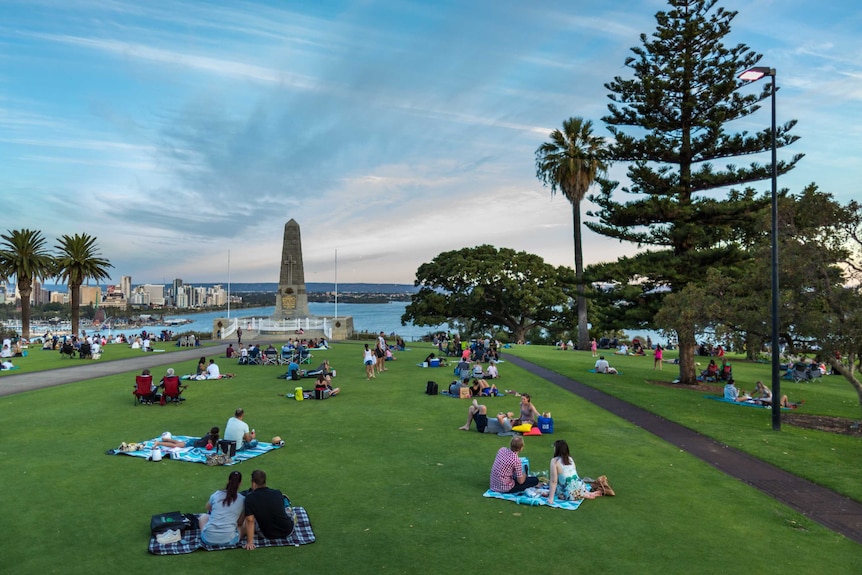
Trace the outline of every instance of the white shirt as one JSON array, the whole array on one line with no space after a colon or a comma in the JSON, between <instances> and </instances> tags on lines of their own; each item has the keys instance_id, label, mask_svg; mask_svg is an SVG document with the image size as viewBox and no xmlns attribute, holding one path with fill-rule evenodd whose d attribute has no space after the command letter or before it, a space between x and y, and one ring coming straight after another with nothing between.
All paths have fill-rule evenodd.
<instances>
[{"instance_id":1,"label":"white shirt","mask_svg":"<svg viewBox=\"0 0 862 575\"><path fill-rule=\"evenodd\" d=\"M207 375L207 379L218 379L220 376L220 369L216 363L210 363L206 369Z\"/></svg>"},{"instance_id":2,"label":"white shirt","mask_svg":"<svg viewBox=\"0 0 862 575\"><path fill-rule=\"evenodd\" d=\"M243 443L243 438L246 433L249 433L249 426L243 420L233 417L228 420L224 433L224 439L234 441L236 442L237 448L241 447Z\"/></svg>"},{"instance_id":3,"label":"white shirt","mask_svg":"<svg viewBox=\"0 0 862 575\"><path fill-rule=\"evenodd\" d=\"M604 359L599 359L595 364L595 368L598 373L607 373L609 368L609 362Z\"/></svg>"}]
</instances>

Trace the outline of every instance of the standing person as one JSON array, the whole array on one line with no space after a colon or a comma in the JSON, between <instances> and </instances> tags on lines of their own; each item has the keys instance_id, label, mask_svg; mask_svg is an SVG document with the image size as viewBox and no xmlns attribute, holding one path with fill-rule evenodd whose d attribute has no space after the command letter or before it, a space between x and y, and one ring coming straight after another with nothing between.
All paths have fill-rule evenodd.
<instances>
[{"instance_id":1,"label":"standing person","mask_svg":"<svg viewBox=\"0 0 862 575\"><path fill-rule=\"evenodd\" d=\"M511 439L509 447L501 447L497 453L490 474L490 490L502 493L519 493L538 484L538 477L526 477L519 455L524 446L523 437L515 436Z\"/></svg>"},{"instance_id":2,"label":"standing person","mask_svg":"<svg viewBox=\"0 0 862 575\"><path fill-rule=\"evenodd\" d=\"M377 358L376 362L377 372L387 371L384 366L385 364L386 352L387 346L384 333L385 332L381 331L377 339L375 350L375 354Z\"/></svg>"},{"instance_id":3,"label":"standing person","mask_svg":"<svg viewBox=\"0 0 862 575\"><path fill-rule=\"evenodd\" d=\"M237 451L251 449L257 446L258 442L255 438L255 430L250 430L248 425L244 420L244 411L241 407L235 411L235 415L229 419L226 425L224 435L224 439L236 442L236 447Z\"/></svg>"},{"instance_id":4,"label":"standing person","mask_svg":"<svg viewBox=\"0 0 862 575\"><path fill-rule=\"evenodd\" d=\"M566 501L576 501L582 499L593 499L604 494L602 490L588 491L584 482L579 478L574 461L570 454L568 444L563 440L556 440L554 444L554 455L550 463L548 504L552 505L556 499Z\"/></svg>"},{"instance_id":5,"label":"standing person","mask_svg":"<svg viewBox=\"0 0 862 575\"><path fill-rule=\"evenodd\" d=\"M365 344L365 348L363 354L363 361L365 366L366 374L366 381L376 377L374 373L375 360L373 351L370 349L368 344Z\"/></svg>"},{"instance_id":6,"label":"standing person","mask_svg":"<svg viewBox=\"0 0 862 575\"><path fill-rule=\"evenodd\" d=\"M658 367L658 370L662 370L663 358L663 348L659 343L656 347L654 354L654 370Z\"/></svg>"},{"instance_id":7,"label":"standing person","mask_svg":"<svg viewBox=\"0 0 862 575\"><path fill-rule=\"evenodd\" d=\"M239 527L244 523L245 496L238 492L242 479L241 473L233 470L229 475L227 484L223 490L218 490L211 495L206 505L207 513L198 517L202 542L211 545L234 545L238 543L241 535Z\"/></svg>"},{"instance_id":8,"label":"standing person","mask_svg":"<svg viewBox=\"0 0 862 575\"><path fill-rule=\"evenodd\" d=\"M236 343L240 344L242 343L242 339L241 341L242 335L242 331L241 327L238 326L236 331L238 342Z\"/></svg>"},{"instance_id":9,"label":"standing person","mask_svg":"<svg viewBox=\"0 0 862 575\"><path fill-rule=\"evenodd\" d=\"M255 549L254 540L255 528L257 527L264 537L271 539L288 537L294 530L294 521L286 514L284 497L281 491L267 487L265 471L258 469L253 471L251 476L252 490L247 493L245 500L245 524L247 541L245 545L246 549L251 550Z\"/></svg>"},{"instance_id":10,"label":"standing person","mask_svg":"<svg viewBox=\"0 0 862 575\"><path fill-rule=\"evenodd\" d=\"M592 338L591 341L590 345L591 349L592 357L597 357L597 342L595 338Z\"/></svg>"}]
</instances>

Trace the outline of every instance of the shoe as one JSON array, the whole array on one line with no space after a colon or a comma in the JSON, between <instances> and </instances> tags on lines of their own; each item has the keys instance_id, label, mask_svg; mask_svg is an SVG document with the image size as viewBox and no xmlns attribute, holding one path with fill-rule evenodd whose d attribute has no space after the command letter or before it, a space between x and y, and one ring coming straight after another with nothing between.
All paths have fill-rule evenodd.
<instances>
[{"instance_id":1,"label":"shoe","mask_svg":"<svg viewBox=\"0 0 862 575\"><path fill-rule=\"evenodd\" d=\"M597 481L599 484L603 493L603 495L608 496L613 496L616 494L610 486L605 475L603 475L598 477Z\"/></svg>"}]
</instances>

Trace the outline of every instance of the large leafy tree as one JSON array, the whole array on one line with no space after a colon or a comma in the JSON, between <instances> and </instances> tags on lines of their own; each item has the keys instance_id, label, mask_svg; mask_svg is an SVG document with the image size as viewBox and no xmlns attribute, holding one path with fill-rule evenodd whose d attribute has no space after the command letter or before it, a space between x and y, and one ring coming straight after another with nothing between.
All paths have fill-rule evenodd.
<instances>
[{"instance_id":1,"label":"large leafy tree","mask_svg":"<svg viewBox=\"0 0 862 575\"><path fill-rule=\"evenodd\" d=\"M641 44L625 62L634 75L629 79L618 77L605 85L610 92L609 114L603 118L615 140L609 147L612 160L630 162L627 174L630 183L621 190L633 197L629 202L618 201L617 182L601 181L601 193L590 198L600 206L595 215L599 221L585 224L599 234L654 248L596 269L598 279L626 287L637 286L640 303L632 300L622 308L643 315L642 306L656 311L668 291L680 291L690 283L704 283L707 269L733 266L749 257L735 240L734 228L754 216L762 206L750 190L735 193L732 187L770 178L772 165L753 162L745 166L716 167L712 163L768 151L771 146L771 128L753 134L727 132L727 125L757 111L760 102L771 95L768 82L759 93L741 93L742 83L736 75L757 63L761 57L742 44L731 47L722 44L736 13L716 6L716 0L669 0L670 9L656 14L657 27L651 38L641 34ZM680 349L680 377L683 383L695 382L695 324L677 326ZM783 147L797 140L790 132L795 120L776 129L776 146ZM778 174L787 173L802 156L777 163Z\"/></svg>"},{"instance_id":2,"label":"large leafy tree","mask_svg":"<svg viewBox=\"0 0 862 575\"><path fill-rule=\"evenodd\" d=\"M80 288L85 281L92 279L97 281L109 278L108 268L114 267L109 261L101 257L96 245L96 238L87 234L77 234L70 236L65 234L59 238L55 263L57 276L68 285L70 293L71 313L71 326L73 334L79 334L80 312Z\"/></svg>"},{"instance_id":3,"label":"large leafy tree","mask_svg":"<svg viewBox=\"0 0 862 575\"><path fill-rule=\"evenodd\" d=\"M525 340L527 332L536 327L548 327L561 318L573 293L574 281L570 268L564 267L555 268L536 255L488 245L441 253L430 262L422 264L417 271L415 285L421 289L413 295L402 317L402 322L410 321L417 325L436 325L456 322L469 326L474 331L504 329L516 340Z\"/></svg>"},{"instance_id":4,"label":"large leafy tree","mask_svg":"<svg viewBox=\"0 0 862 575\"><path fill-rule=\"evenodd\" d=\"M21 311L22 337L29 339L30 335L30 301L34 279L49 277L53 268L53 259L46 247L46 240L40 231L27 229L9 231L5 234L0 235L1 240L0 247L0 277L7 278L16 277L18 291L21 299Z\"/></svg>"},{"instance_id":5,"label":"large leafy tree","mask_svg":"<svg viewBox=\"0 0 862 575\"><path fill-rule=\"evenodd\" d=\"M575 272L578 283L577 307L578 327L578 349L587 349L589 345L587 306L583 281L584 274L582 228L580 205L590 187L595 183L597 177L604 175L607 171L606 157L603 139L592 134L592 122L575 117L563 121L563 130L555 129L549 136L550 140L542 144L536 151L536 175L545 185L549 186L552 194L559 192L572 204Z\"/></svg>"}]
</instances>

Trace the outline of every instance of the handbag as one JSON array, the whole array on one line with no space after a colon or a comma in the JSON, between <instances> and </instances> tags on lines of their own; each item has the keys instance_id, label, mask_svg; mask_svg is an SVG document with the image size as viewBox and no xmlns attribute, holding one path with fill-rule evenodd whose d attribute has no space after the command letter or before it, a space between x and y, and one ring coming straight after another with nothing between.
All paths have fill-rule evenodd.
<instances>
[{"instance_id":1,"label":"handbag","mask_svg":"<svg viewBox=\"0 0 862 575\"><path fill-rule=\"evenodd\" d=\"M231 462L232 458L228 455L223 453L217 454L205 454L206 460L205 462L207 466L218 466L225 465Z\"/></svg>"},{"instance_id":2,"label":"handbag","mask_svg":"<svg viewBox=\"0 0 862 575\"><path fill-rule=\"evenodd\" d=\"M183 531L191 526L190 520L178 511L170 512L153 515L151 519L151 531L152 535L157 535L170 529L171 530Z\"/></svg>"}]
</instances>

